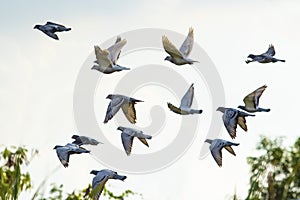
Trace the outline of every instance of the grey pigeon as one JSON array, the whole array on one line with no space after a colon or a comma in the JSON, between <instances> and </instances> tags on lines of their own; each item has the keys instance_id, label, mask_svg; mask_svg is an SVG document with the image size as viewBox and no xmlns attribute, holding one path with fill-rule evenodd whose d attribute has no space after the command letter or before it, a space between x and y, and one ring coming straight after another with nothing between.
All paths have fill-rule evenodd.
<instances>
[{"instance_id":1,"label":"grey pigeon","mask_svg":"<svg viewBox=\"0 0 300 200\"><path fill-rule=\"evenodd\" d=\"M74 139L76 140L71 143L75 144L79 146L84 145L98 145L99 143L102 144L103 144L103 143L96 140L92 138L85 136L74 135L73 134L72 139Z\"/></svg>"},{"instance_id":2,"label":"grey pigeon","mask_svg":"<svg viewBox=\"0 0 300 200\"><path fill-rule=\"evenodd\" d=\"M59 40L58 36L54 33L58 32L69 31L72 29L70 28L66 28L65 26L51 22L48 22L44 25L36 25L35 24L34 29L37 29L41 31L50 37L56 40Z\"/></svg>"},{"instance_id":3,"label":"grey pigeon","mask_svg":"<svg viewBox=\"0 0 300 200\"><path fill-rule=\"evenodd\" d=\"M251 54L247 57L252 59L250 61L249 59L245 61L247 64L251 62L256 62L254 61L261 63L270 63L270 62L274 63L279 61L281 62L285 62L285 60L278 59L273 57L275 54L275 49L273 45L271 44L266 52L262 54L258 55Z\"/></svg>"},{"instance_id":4,"label":"grey pigeon","mask_svg":"<svg viewBox=\"0 0 300 200\"><path fill-rule=\"evenodd\" d=\"M220 168L222 165L222 149L224 148L229 152L235 156L237 155L235 153L231 146L233 145L238 147L239 143L232 143L232 142L220 139L216 139L212 140L211 139L207 139L204 141L210 144L210 148L209 146L212 155L214 159Z\"/></svg>"},{"instance_id":5,"label":"grey pigeon","mask_svg":"<svg viewBox=\"0 0 300 200\"><path fill-rule=\"evenodd\" d=\"M93 69L101 72L105 74L111 74L111 73L120 71L125 70L130 70L130 68L119 66L121 65L116 64L121 52L121 49L125 46L127 42L124 38L122 41L120 37L118 37L116 41L112 46L107 49L102 50L99 46L94 46L96 58L97 60L93 62L97 63L97 65L95 65L91 68Z\"/></svg>"},{"instance_id":6,"label":"grey pigeon","mask_svg":"<svg viewBox=\"0 0 300 200\"><path fill-rule=\"evenodd\" d=\"M235 139L236 135L236 133L237 123L244 131L248 131L247 130L246 120L245 117L251 116L255 116L256 115L249 114L232 108L228 108L220 107L216 110L222 112L223 114L222 118L225 126L228 132L232 139Z\"/></svg>"},{"instance_id":7,"label":"grey pigeon","mask_svg":"<svg viewBox=\"0 0 300 200\"><path fill-rule=\"evenodd\" d=\"M120 126L116 129L122 131L121 136L123 146L125 151L128 156L131 154L132 145L134 137L138 138L140 141L148 147L150 147L149 146L146 139L151 139L152 137L152 136L144 134L143 131L137 130L132 128L128 128Z\"/></svg>"},{"instance_id":8,"label":"grey pigeon","mask_svg":"<svg viewBox=\"0 0 300 200\"><path fill-rule=\"evenodd\" d=\"M170 103L168 103L168 105L169 109L178 114L184 115L193 114L200 114L204 111L200 110L197 110L191 109L192 101L193 103L194 92L194 88L193 84L192 84L187 91L181 100L181 104L180 104L179 108L175 106Z\"/></svg>"},{"instance_id":9,"label":"grey pigeon","mask_svg":"<svg viewBox=\"0 0 300 200\"><path fill-rule=\"evenodd\" d=\"M92 181L92 190L93 200L97 200L99 199L102 192L106 183L109 179L116 179L124 181L127 177L122 175L118 175L118 173L114 171L106 169L104 169L99 171L95 170L93 170L89 173L94 175L96 175L95 176Z\"/></svg>"},{"instance_id":10,"label":"grey pigeon","mask_svg":"<svg viewBox=\"0 0 300 200\"><path fill-rule=\"evenodd\" d=\"M121 108L128 121L134 124L135 122L136 124L136 113L134 105L138 102L144 102L140 100L139 100L129 97L122 95L114 94L109 94L106 98L111 100L108 106L106 114L104 121L104 123L107 123L119 110Z\"/></svg>"},{"instance_id":11,"label":"grey pigeon","mask_svg":"<svg viewBox=\"0 0 300 200\"><path fill-rule=\"evenodd\" d=\"M69 163L69 159L70 155L74 154L89 153L90 153L90 151L83 148L77 145L72 143L69 143L64 146L56 145L54 148L56 151L58 157L60 161L64 167L68 167Z\"/></svg>"},{"instance_id":12,"label":"grey pigeon","mask_svg":"<svg viewBox=\"0 0 300 200\"><path fill-rule=\"evenodd\" d=\"M260 108L259 105L259 100L262 94L267 87L266 85L263 86L257 89L251 93L246 96L243 100L245 104L245 106L239 106L237 107L251 113L258 112L269 112L270 110L271 109Z\"/></svg>"},{"instance_id":13,"label":"grey pigeon","mask_svg":"<svg viewBox=\"0 0 300 200\"><path fill-rule=\"evenodd\" d=\"M162 41L165 51L170 55L165 58L165 59L177 65L192 64L195 62L199 62L188 58L188 57L193 47L194 39L194 37L193 28L189 28L189 32L185 40L181 46L179 50L173 45L165 35L162 37Z\"/></svg>"}]
</instances>

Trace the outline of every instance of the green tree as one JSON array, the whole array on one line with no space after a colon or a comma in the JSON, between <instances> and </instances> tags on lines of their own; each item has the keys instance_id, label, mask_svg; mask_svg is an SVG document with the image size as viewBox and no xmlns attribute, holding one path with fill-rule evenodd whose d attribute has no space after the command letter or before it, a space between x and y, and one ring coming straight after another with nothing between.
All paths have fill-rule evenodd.
<instances>
[{"instance_id":1,"label":"green tree","mask_svg":"<svg viewBox=\"0 0 300 200\"><path fill-rule=\"evenodd\" d=\"M275 200L296 199L300 197L300 138L297 139L294 144L290 147L283 147L282 144L283 138L279 138L272 140L266 137L262 137L256 149L262 154L257 157L248 157L247 161L251 168L250 173L250 188L248 192L247 200L257 200L264 199Z\"/></svg>"}]
</instances>

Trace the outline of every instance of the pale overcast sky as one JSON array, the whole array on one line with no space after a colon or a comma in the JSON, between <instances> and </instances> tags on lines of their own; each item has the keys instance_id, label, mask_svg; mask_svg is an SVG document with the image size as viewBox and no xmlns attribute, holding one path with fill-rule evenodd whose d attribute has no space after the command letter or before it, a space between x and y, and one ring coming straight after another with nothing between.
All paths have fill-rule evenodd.
<instances>
[{"instance_id":1,"label":"pale overcast sky","mask_svg":"<svg viewBox=\"0 0 300 200\"><path fill-rule=\"evenodd\" d=\"M220 0L210 1L177 0L173 1L76 1L57 1L43 2L30 0L15 2L2 2L0 13L1 22L0 31L0 110L2 145L24 145L29 148L36 148L41 152L32 162L28 169L32 175L35 188L45 176L58 166L59 170L52 175L48 183L55 182L63 184L68 192L86 187L93 177L89 173L91 169L108 168L94 156L84 155L71 156L69 168L65 169L60 164L53 147L57 144L64 144L68 142L71 135L78 132L73 109L73 94L78 74L83 67L92 67L93 47L126 32L143 28L151 28L171 30L186 36L189 27L194 27L195 41L207 54L214 64L220 76L224 88L226 103L218 106L236 107L242 104L243 97L264 84L268 86L260 101L262 107L272 108L270 113L258 113L256 117L246 119L249 131L245 133L238 127L236 142L241 144L235 148L237 156L235 157L224 151L223 156L223 167L219 168L210 154L204 159L199 159L199 154L211 123L221 124L221 113L217 121L211 120L215 111L205 78L195 74L191 66L177 67L163 60L167 54L162 51L145 50L131 53L120 58L119 63L134 69L144 65L159 64L177 72L189 83L195 83L195 100L198 107L204 110L203 115L185 116L199 121L196 136L183 156L170 166L154 172L145 174L136 174L121 172L129 177L125 182L110 181L109 188L117 193L126 189L130 189L143 194L145 200L220 199L229 199L235 189L242 200L247 196L249 173L246 157L256 154L255 147L259 139L259 135L266 135L273 138L284 135L287 139L285 144L290 144L299 134L298 117L300 96L297 91L299 83L299 59L300 29L300 2L296 0L266 0L244 1L233 0L224 2ZM177 105L181 99L160 85L153 84L132 91L132 95L146 101L137 105L138 128L143 129L152 123L150 112L153 105L160 105L166 118L166 122L160 131L149 143L150 149L145 148L136 140L132 149L137 153L146 155L166 147L176 137L182 117L170 112L166 106L167 100ZM94 105L97 122L106 136L106 141L122 151L120 134L116 129L116 121L112 121L106 125L102 124L108 102L105 98L123 77L131 71L107 75L99 82L94 95ZM286 63L263 64L253 63L247 65L244 61L249 53L263 53L271 43L275 46L277 58L285 59ZM47 21L61 23L73 29L71 31L58 34L60 40L56 41L33 28L35 24L43 24ZM224 127L222 126L220 138L231 140ZM95 71L88 71L95 79L100 75ZM177 46L183 41L173 41ZM194 51L193 58L200 58ZM200 64L192 67L207 67ZM88 136L94 133L80 133ZM137 37L150 37L145 34ZM104 148L107 143L97 148Z\"/></svg>"}]
</instances>

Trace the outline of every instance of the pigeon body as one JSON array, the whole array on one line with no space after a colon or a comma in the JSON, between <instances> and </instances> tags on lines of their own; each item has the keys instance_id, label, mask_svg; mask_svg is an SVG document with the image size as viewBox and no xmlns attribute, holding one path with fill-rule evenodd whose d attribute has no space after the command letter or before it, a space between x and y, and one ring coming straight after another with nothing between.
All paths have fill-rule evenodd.
<instances>
[{"instance_id":1,"label":"pigeon body","mask_svg":"<svg viewBox=\"0 0 300 200\"><path fill-rule=\"evenodd\" d=\"M244 131L248 131L247 130L246 120L245 117L251 116L255 116L256 115L249 114L232 108L228 108L220 107L216 110L222 112L223 114L222 118L225 126L228 132L232 139L235 139L236 135L236 133L237 123Z\"/></svg>"},{"instance_id":2,"label":"pigeon body","mask_svg":"<svg viewBox=\"0 0 300 200\"><path fill-rule=\"evenodd\" d=\"M111 94L107 96L107 99L111 99L110 103L109 103L104 121L104 123L107 123L120 109L121 107L124 114L130 123L136 123L136 113L134 105L138 102L144 102L127 96L115 94L116 95Z\"/></svg>"},{"instance_id":3,"label":"pigeon body","mask_svg":"<svg viewBox=\"0 0 300 200\"><path fill-rule=\"evenodd\" d=\"M210 144L210 148L209 146L212 155L214 159L220 168L222 165L222 149L224 148L233 155L236 156L235 152L234 151L231 146L237 146L240 144L238 143L232 143L232 142L220 139L216 139L212 140L211 139L207 139L204 141Z\"/></svg>"},{"instance_id":4,"label":"pigeon body","mask_svg":"<svg viewBox=\"0 0 300 200\"><path fill-rule=\"evenodd\" d=\"M56 151L58 157L60 161L64 167L68 167L69 163L69 159L70 155L74 154L89 153L90 153L90 151L83 148L77 145L72 143L69 143L64 146L56 145L54 148Z\"/></svg>"},{"instance_id":5,"label":"pigeon body","mask_svg":"<svg viewBox=\"0 0 300 200\"><path fill-rule=\"evenodd\" d=\"M249 94L243 99L245 106L239 106L237 107L251 113L258 112L269 112L270 110L271 109L260 108L259 105L259 100L264 91L267 87L266 85L263 86L257 89L251 93Z\"/></svg>"},{"instance_id":6,"label":"pigeon body","mask_svg":"<svg viewBox=\"0 0 300 200\"><path fill-rule=\"evenodd\" d=\"M74 139L76 140L71 143L75 144L79 146L84 145L98 145L99 143L104 144L92 138L85 136L74 135L73 134L72 139Z\"/></svg>"},{"instance_id":7,"label":"pigeon body","mask_svg":"<svg viewBox=\"0 0 300 200\"><path fill-rule=\"evenodd\" d=\"M34 29L37 29L41 31L50 37L56 40L59 40L58 36L54 33L58 32L69 31L72 29L70 28L66 28L65 26L51 22L48 22L44 25L36 25L35 24Z\"/></svg>"},{"instance_id":8,"label":"pigeon body","mask_svg":"<svg viewBox=\"0 0 300 200\"><path fill-rule=\"evenodd\" d=\"M146 139L151 139L152 137L152 136L144 134L143 131L137 130L132 128L128 128L120 126L116 129L122 131L121 136L123 146L125 151L128 156L131 154L132 145L134 137L138 138L140 141L148 147L150 147L149 146Z\"/></svg>"},{"instance_id":9,"label":"pigeon body","mask_svg":"<svg viewBox=\"0 0 300 200\"><path fill-rule=\"evenodd\" d=\"M94 46L96 58L98 60L94 61L97 65L95 65L91 68L105 74L110 74L114 72L118 72L124 70L130 70L130 68L124 67L117 64L116 63L120 55L121 51L121 49L125 46L127 42L124 38L122 41L120 37L118 37L116 41L112 46L107 49L102 50L99 46Z\"/></svg>"},{"instance_id":10,"label":"pigeon body","mask_svg":"<svg viewBox=\"0 0 300 200\"><path fill-rule=\"evenodd\" d=\"M268 63L273 62L271 63L279 62L277 61L281 62L285 62L285 60L278 59L273 57L275 54L275 49L273 45L269 45L269 46L268 50L265 53L258 55L251 54L247 57L250 58L251 58L251 60L247 60L245 61L247 64L251 62Z\"/></svg>"},{"instance_id":11,"label":"pigeon body","mask_svg":"<svg viewBox=\"0 0 300 200\"><path fill-rule=\"evenodd\" d=\"M189 58L188 57L193 47L194 39L194 37L193 28L190 28L189 31L188 35L185 40L181 46L179 50L171 43L167 37L168 36L163 36L162 39L163 46L165 50L169 55L165 59L177 65L192 64L195 62L199 62L197 61L195 61Z\"/></svg>"},{"instance_id":12,"label":"pigeon body","mask_svg":"<svg viewBox=\"0 0 300 200\"><path fill-rule=\"evenodd\" d=\"M191 109L192 101L193 103L194 92L194 88L193 84L192 84L187 91L181 100L181 104L180 104L179 108L175 106L170 103L168 103L168 105L169 109L178 114L184 115L193 114L200 114L204 111L200 110L197 110Z\"/></svg>"},{"instance_id":13,"label":"pigeon body","mask_svg":"<svg viewBox=\"0 0 300 200\"><path fill-rule=\"evenodd\" d=\"M120 175L116 172L111 170L105 169L104 170L96 171L98 170L93 170L89 173L94 175L96 175L95 176L92 181L92 192L94 195L93 200L97 200L99 199L104 187L106 183L109 179L115 179L123 181L128 177L121 175Z\"/></svg>"}]
</instances>

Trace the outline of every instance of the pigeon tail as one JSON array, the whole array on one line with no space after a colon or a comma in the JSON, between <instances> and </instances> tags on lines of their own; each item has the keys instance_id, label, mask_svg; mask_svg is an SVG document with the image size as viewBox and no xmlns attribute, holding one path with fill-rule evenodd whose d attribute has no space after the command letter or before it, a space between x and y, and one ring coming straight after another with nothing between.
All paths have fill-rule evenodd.
<instances>
[{"instance_id":1,"label":"pigeon tail","mask_svg":"<svg viewBox=\"0 0 300 200\"><path fill-rule=\"evenodd\" d=\"M114 179L118 179L124 181L127 177L128 176L124 176L116 174L114 177Z\"/></svg>"},{"instance_id":2,"label":"pigeon tail","mask_svg":"<svg viewBox=\"0 0 300 200\"><path fill-rule=\"evenodd\" d=\"M259 108L258 107L258 111L261 112L270 112L271 109Z\"/></svg>"},{"instance_id":3,"label":"pigeon tail","mask_svg":"<svg viewBox=\"0 0 300 200\"><path fill-rule=\"evenodd\" d=\"M70 28L66 28L65 31L70 31L72 29Z\"/></svg>"},{"instance_id":4,"label":"pigeon tail","mask_svg":"<svg viewBox=\"0 0 300 200\"><path fill-rule=\"evenodd\" d=\"M191 109L190 113L193 114L200 114L204 111L202 110L197 110Z\"/></svg>"}]
</instances>

